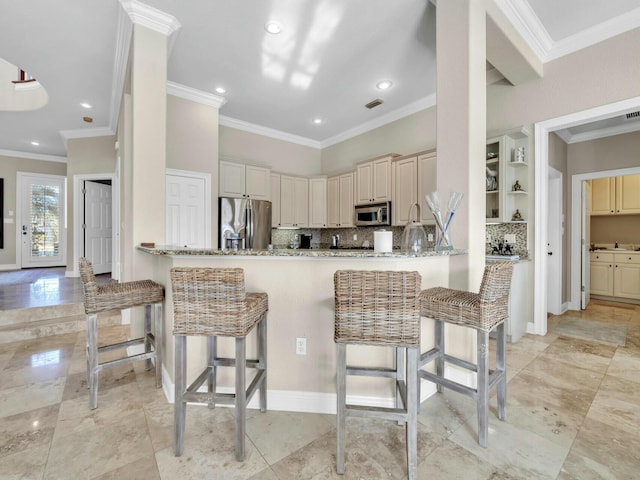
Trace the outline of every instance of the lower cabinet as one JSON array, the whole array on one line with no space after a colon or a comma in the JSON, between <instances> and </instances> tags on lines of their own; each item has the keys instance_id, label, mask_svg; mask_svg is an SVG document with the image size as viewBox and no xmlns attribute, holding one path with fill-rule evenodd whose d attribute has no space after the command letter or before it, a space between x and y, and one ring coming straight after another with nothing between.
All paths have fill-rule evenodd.
<instances>
[{"instance_id":1,"label":"lower cabinet","mask_svg":"<svg viewBox=\"0 0 640 480\"><path fill-rule=\"evenodd\" d=\"M636 299L640 299L640 255L632 253L611 253L591 252L590 257L590 294L622 298Z\"/></svg>"},{"instance_id":2,"label":"lower cabinet","mask_svg":"<svg viewBox=\"0 0 640 480\"><path fill-rule=\"evenodd\" d=\"M526 261L514 262L509 301L509 319L506 326L506 333L509 342L513 343L518 341L526 332L528 322L533 322L533 307L531 289L532 280L531 275L531 262Z\"/></svg>"}]
</instances>

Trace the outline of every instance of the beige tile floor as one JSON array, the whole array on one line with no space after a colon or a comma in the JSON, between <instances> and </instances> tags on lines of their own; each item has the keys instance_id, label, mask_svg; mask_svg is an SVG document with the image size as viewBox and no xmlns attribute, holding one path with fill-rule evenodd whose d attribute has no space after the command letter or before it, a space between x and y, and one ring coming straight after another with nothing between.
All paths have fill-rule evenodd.
<instances>
[{"instance_id":1,"label":"beige tile floor","mask_svg":"<svg viewBox=\"0 0 640 480\"><path fill-rule=\"evenodd\" d=\"M271 411L264 414L251 410L248 416L246 461L240 464L234 459L232 409L189 406L184 456L177 458L172 454L172 406L154 386L153 373L128 366L106 372L100 379L99 409L89 411L85 375L84 333L75 333L0 345L0 479L278 479L402 479L406 477L404 429L391 422L348 418L346 473L342 478L335 473L335 416ZM627 326L627 345L615 347L562 337L552 332L559 317L550 317L550 332L544 337L528 335L508 348L508 421L497 421L493 399L488 449L477 446L475 408L472 400L451 392L436 394L423 403L419 419L419 479L640 479L640 306L593 302L585 312L568 312L575 316ZM126 328L119 326L102 329L100 336L104 342L126 337Z\"/></svg>"}]
</instances>

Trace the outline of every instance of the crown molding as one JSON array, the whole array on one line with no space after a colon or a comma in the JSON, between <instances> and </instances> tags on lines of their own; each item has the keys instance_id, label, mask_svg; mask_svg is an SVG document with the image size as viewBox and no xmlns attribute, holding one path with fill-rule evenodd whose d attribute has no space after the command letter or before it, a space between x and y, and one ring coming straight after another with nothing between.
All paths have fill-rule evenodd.
<instances>
[{"instance_id":1,"label":"crown molding","mask_svg":"<svg viewBox=\"0 0 640 480\"><path fill-rule=\"evenodd\" d=\"M196 89L180 84L169 81L167 83L167 94L175 96L198 103L214 107L219 109L228 101L223 97L215 94Z\"/></svg>"},{"instance_id":2,"label":"crown molding","mask_svg":"<svg viewBox=\"0 0 640 480\"><path fill-rule=\"evenodd\" d=\"M392 111L377 118L350 129L342 133L324 140L320 142L321 148L325 148L331 146L392 122L408 116L436 105L436 94L434 93L417 101Z\"/></svg>"},{"instance_id":3,"label":"crown molding","mask_svg":"<svg viewBox=\"0 0 640 480\"><path fill-rule=\"evenodd\" d=\"M71 130L62 130L59 132L63 139L66 149L68 140L73 139L98 137L115 135L115 131L109 127L94 127L96 128L91 128Z\"/></svg>"},{"instance_id":4,"label":"crown molding","mask_svg":"<svg viewBox=\"0 0 640 480\"><path fill-rule=\"evenodd\" d=\"M640 122L630 122L632 123L613 126L592 131L572 135L568 129L554 132L560 136L566 143L571 144L576 143L623 134L640 131Z\"/></svg>"},{"instance_id":5,"label":"crown molding","mask_svg":"<svg viewBox=\"0 0 640 480\"><path fill-rule=\"evenodd\" d=\"M528 1L514 0L494 0L496 4L538 57L541 62L545 62L549 52L554 45L553 41L537 16L531 7Z\"/></svg>"},{"instance_id":6,"label":"crown molding","mask_svg":"<svg viewBox=\"0 0 640 480\"><path fill-rule=\"evenodd\" d=\"M160 33L168 37L172 36L176 32L181 28L180 22L173 16L136 0L120 0L120 4L134 24L142 26Z\"/></svg>"},{"instance_id":7,"label":"crown molding","mask_svg":"<svg viewBox=\"0 0 640 480\"><path fill-rule=\"evenodd\" d=\"M67 163L67 157L26 152L8 150L0 149L0 156L3 156L20 158L36 160L63 163Z\"/></svg>"},{"instance_id":8,"label":"crown molding","mask_svg":"<svg viewBox=\"0 0 640 480\"><path fill-rule=\"evenodd\" d=\"M640 27L640 7L629 12L605 21L555 43L548 53L545 61L553 60L593 45L626 32Z\"/></svg>"},{"instance_id":9,"label":"crown molding","mask_svg":"<svg viewBox=\"0 0 640 480\"><path fill-rule=\"evenodd\" d=\"M286 132L258 125L221 115L219 118L219 124L225 126L260 135L301 145L319 149L321 148L321 143L317 141L304 137L291 134Z\"/></svg>"}]
</instances>

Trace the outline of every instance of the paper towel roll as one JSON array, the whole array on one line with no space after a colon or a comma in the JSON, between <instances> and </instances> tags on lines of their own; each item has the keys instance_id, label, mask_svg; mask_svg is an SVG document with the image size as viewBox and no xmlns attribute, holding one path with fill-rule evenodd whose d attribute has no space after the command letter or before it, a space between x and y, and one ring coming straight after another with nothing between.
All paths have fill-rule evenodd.
<instances>
[{"instance_id":1,"label":"paper towel roll","mask_svg":"<svg viewBox=\"0 0 640 480\"><path fill-rule=\"evenodd\" d=\"M393 232L391 231L379 230L381 231L374 231L374 252L392 252L393 244Z\"/></svg>"}]
</instances>

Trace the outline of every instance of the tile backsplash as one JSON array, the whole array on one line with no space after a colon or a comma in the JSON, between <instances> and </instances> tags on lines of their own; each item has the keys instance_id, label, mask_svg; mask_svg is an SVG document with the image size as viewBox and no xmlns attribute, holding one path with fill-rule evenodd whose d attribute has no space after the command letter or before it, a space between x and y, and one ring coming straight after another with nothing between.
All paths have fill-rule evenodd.
<instances>
[{"instance_id":1,"label":"tile backsplash","mask_svg":"<svg viewBox=\"0 0 640 480\"><path fill-rule=\"evenodd\" d=\"M511 244L511 249L514 254L518 254L522 257L528 257L527 240L527 223L503 223L501 224L486 224L486 233L491 236L492 240L491 244L487 243L485 249L487 253L492 253L493 247L498 245L498 243L504 243L504 235L511 234L515 235L516 241L515 243Z\"/></svg>"},{"instance_id":2,"label":"tile backsplash","mask_svg":"<svg viewBox=\"0 0 640 480\"><path fill-rule=\"evenodd\" d=\"M312 238L311 242L312 248L329 248L331 245L332 235L336 234L340 235L340 245L344 247L360 247L367 241L372 248L374 244L374 231L381 230L391 230L393 233L393 244L394 248L400 248L404 227L394 227L388 226L383 228L379 227L363 227L327 229L272 229L272 244L277 248L287 248L296 234L311 234ZM428 236L430 232L435 237L435 226L431 225L423 225ZM427 248L434 248L435 242L427 242ZM353 239L355 234L358 239Z\"/></svg>"}]
</instances>

